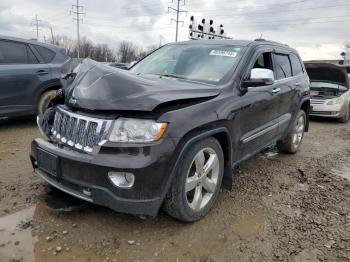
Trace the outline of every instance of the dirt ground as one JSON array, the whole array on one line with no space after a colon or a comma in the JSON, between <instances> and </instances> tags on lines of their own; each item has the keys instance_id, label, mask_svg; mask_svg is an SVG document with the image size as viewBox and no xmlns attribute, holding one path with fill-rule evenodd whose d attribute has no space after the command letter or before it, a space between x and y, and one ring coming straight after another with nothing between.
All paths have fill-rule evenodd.
<instances>
[{"instance_id":1,"label":"dirt ground","mask_svg":"<svg viewBox=\"0 0 350 262\"><path fill-rule=\"evenodd\" d=\"M39 135L33 119L18 119L16 120L0 120L0 261L37 261L41 262L54 261L242 261L350 261L350 124L341 124L334 121L317 119L311 122L310 132L306 134L300 152L294 155L285 155L272 150L268 150L245 162L235 169L233 190L229 192L222 192L212 211L203 219L197 223L185 224L174 220L162 212L154 219L145 221L135 217L116 213L104 208L88 205L77 211L66 213L59 213L48 210L38 198L47 188L41 180L34 175L28 158L30 141Z\"/></svg>"}]
</instances>

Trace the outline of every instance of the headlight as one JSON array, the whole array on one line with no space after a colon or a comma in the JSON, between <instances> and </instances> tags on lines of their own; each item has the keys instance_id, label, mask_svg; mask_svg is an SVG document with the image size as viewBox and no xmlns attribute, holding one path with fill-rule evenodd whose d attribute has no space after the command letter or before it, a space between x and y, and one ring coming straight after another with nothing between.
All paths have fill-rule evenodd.
<instances>
[{"instance_id":1,"label":"headlight","mask_svg":"<svg viewBox=\"0 0 350 262\"><path fill-rule=\"evenodd\" d=\"M158 123L153 120L145 119L122 118L118 118L115 123L113 127L112 131L109 137L109 141L114 142L142 142L140 143L156 141L160 140L164 133L167 127L167 123Z\"/></svg>"},{"instance_id":2,"label":"headlight","mask_svg":"<svg viewBox=\"0 0 350 262\"><path fill-rule=\"evenodd\" d=\"M341 104L343 101L343 97L337 97L339 98L334 98L329 100L327 103L327 105L332 105Z\"/></svg>"}]
</instances>

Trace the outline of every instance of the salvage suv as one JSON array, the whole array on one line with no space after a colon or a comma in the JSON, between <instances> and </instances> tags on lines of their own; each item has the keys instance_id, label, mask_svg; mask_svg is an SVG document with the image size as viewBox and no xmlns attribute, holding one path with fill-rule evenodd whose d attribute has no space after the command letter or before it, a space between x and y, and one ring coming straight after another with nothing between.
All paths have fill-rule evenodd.
<instances>
[{"instance_id":1,"label":"salvage suv","mask_svg":"<svg viewBox=\"0 0 350 262\"><path fill-rule=\"evenodd\" d=\"M309 79L297 51L285 45L260 39L253 41L221 40L209 40L191 41L166 45L147 56L128 71L114 69L87 59L81 64L72 83L59 93L60 98L50 110L54 112L45 123L39 125L44 137L33 140L31 147L31 160L36 173L53 186L78 198L110 208L118 212L154 217L161 207L170 215L182 221L196 221L205 215L213 205L221 188L230 189L232 184L232 170L234 166L265 148L275 144L284 152L295 153L300 147L304 134L308 130L310 103Z\"/></svg>"}]
</instances>

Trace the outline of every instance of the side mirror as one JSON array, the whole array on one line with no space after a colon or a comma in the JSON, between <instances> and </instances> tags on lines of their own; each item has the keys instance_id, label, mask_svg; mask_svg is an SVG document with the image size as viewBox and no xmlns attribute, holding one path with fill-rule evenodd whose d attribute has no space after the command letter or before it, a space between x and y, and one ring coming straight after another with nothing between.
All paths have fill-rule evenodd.
<instances>
[{"instance_id":1,"label":"side mirror","mask_svg":"<svg viewBox=\"0 0 350 262\"><path fill-rule=\"evenodd\" d=\"M254 68L251 70L250 79L248 80L244 80L243 83L242 82L244 88L252 87L263 86L272 85L274 82L274 75L273 71L269 69L259 68Z\"/></svg>"}]
</instances>

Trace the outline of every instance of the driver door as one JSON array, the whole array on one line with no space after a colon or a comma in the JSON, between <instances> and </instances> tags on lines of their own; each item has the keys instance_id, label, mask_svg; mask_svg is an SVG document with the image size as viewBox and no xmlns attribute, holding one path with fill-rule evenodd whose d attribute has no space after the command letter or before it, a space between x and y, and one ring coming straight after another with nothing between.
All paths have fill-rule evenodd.
<instances>
[{"instance_id":1,"label":"driver door","mask_svg":"<svg viewBox=\"0 0 350 262\"><path fill-rule=\"evenodd\" d=\"M249 157L270 144L273 143L278 133L278 121L281 98L279 95L280 88L279 83L274 81L272 85L248 87L248 92L242 96L245 104L239 115L241 125L240 127L241 135L239 143L240 143L240 150L241 160ZM273 49L263 49L256 52L246 73L243 80L250 80L250 73L253 68L264 68L274 71L272 59L273 57Z\"/></svg>"}]
</instances>

